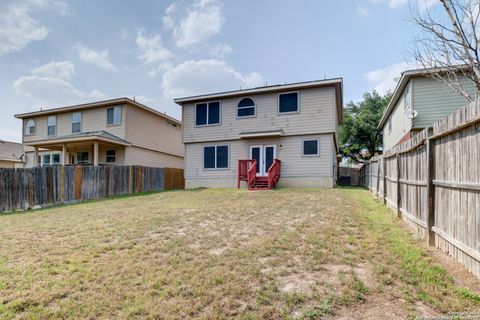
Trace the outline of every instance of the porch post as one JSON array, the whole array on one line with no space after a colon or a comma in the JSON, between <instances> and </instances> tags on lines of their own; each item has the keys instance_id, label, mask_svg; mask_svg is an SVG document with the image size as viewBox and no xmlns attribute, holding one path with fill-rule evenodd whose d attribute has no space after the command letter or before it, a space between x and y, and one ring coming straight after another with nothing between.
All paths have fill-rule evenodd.
<instances>
[{"instance_id":1,"label":"porch post","mask_svg":"<svg viewBox=\"0 0 480 320\"><path fill-rule=\"evenodd\" d=\"M35 167L39 165L38 160L38 147L35 146L34 149L34 160L33 162Z\"/></svg>"},{"instance_id":2,"label":"porch post","mask_svg":"<svg viewBox=\"0 0 480 320\"><path fill-rule=\"evenodd\" d=\"M97 141L95 141L94 144L93 156L94 158L94 166L98 166L98 161L99 145Z\"/></svg>"},{"instance_id":3,"label":"porch post","mask_svg":"<svg viewBox=\"0 0 480 320\"><path fill-rule=\"evenodd\" d=\"M66 161L67 155L66 157L67 151L67 149L66 144L63 144L62 147L62 154L61 165L64 166L66 165Z\"/></svg>"}]
</instances>

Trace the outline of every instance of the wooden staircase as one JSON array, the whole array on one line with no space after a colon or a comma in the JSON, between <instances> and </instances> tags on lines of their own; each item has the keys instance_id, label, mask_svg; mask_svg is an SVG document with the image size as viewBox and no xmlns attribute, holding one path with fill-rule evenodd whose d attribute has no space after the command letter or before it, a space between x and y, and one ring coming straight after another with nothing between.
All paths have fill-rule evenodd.
<instances>
[{"instance_id":1,"label":"wooden staircase","mask_svg":"<svg viewBox=\"0 0 480 320\"><path fill-rule=\"evenodd\" d=\"M248 186L248 190L266 190L275 188L277 183L280 178L280 169L281 161L276 158L268 170L268 173L266 177L256 175L256 160L248 159L250 160L238 160L238 167L237 188L240 188L240 181L246 181Z\"/></svg>"}]
</instances>

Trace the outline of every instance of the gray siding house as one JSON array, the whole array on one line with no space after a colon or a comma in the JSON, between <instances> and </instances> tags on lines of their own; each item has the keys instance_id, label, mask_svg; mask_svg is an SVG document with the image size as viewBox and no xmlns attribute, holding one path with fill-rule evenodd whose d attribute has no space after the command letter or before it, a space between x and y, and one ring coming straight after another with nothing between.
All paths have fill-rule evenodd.
<instances>
[{"instance_id":1,"label":"gray siding house","mask_svg":"<svg viewBox=\"0 0 480 320\"><path fill-rule=\"evenodd\" d=\"M185 180L186 188L204 187L235 187L240 184L244 186L249 183L238 179L243 175L241 161L256 160L255 176L258 183L268 176L275 163L279 163L276 185L283 187L331 187L335 186L338 146L338 128L343 118L342 99L343 79L326 80L306 82L211 94L175 99L176 103L182 106L183 122L182 130L185 147Z\"/></svg>"},{"instance_id":2,"label":"gray siding house","mask_svg":"<svg viewBox=\"0 0 480 320\"><path fill-rule=\"evenodd\" d=\"M467 100L457 92L445 83L429 77L429 70L423 69L411 70L403 72L393 93L393 96L382 117L378 127L383 133L383 144L384 150L390 149L402 142L408 140L414 135L425 128L432 127L435 122L454 112L460 108L467 105ZM474 85L465 78L463 86L469 93L472 97L476 97Z\"/></svg>"}]
</instances>

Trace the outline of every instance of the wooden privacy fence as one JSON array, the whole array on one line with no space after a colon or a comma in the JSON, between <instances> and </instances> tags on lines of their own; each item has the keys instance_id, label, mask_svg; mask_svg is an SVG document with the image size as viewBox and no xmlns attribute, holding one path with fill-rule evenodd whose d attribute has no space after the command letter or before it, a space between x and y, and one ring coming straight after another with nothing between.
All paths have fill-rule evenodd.
<instances>
[{"instance_id":1,"label":"wooden privacy fence","mask_svg":"<svg viewBox=\"0 0 480 320\"><path fill-rule=\"evenodd\" d=\"M138 166L52 166L50 167L41 167L14 169L0 168L0 211L5 211L31 208L39 205L54 204L130 194L140 192L158 191L184 188L183 170L171 168L158 168Z\"/></svg>"},{"instance_id":2,"label":"wooden privacy fence","mask_svg":"<svg viewBox=\"0 0 480 320\"><path fill-rule=\"evenodd\" d=\"M383 156L373 158L370 163L362 168L361 174L364 178L365 184L375 195L383 199L384 203L396 210L397 214L433 245L450 255L478 277L480 277L480 104L477 102L452 114L435 124L432 130L425 129L410 140L399 145L391 150L387 150Z\"/></svg>"},{"instance_id":3,"label":"wooden privacy fence","mask_svg":"<svg viewBox=\"0 0 480 320\"><path fill-rule=\"evenodd\" d=\"M361 171L361 168L353 167L339 167L339 174L338 181L339 185L363 186L365 185L363 178L363 171Z\"/></svg>"}]
</instances>

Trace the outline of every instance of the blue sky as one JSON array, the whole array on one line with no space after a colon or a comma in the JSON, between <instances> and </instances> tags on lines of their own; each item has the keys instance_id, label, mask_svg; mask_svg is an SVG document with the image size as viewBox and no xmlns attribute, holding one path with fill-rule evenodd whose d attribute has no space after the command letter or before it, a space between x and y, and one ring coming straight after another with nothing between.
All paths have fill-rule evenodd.
<instances>
[{"instance_id":1,"label":"blue sky","mask_svg":"<svg viewBox=\"0 0 480 320\"><path fill-rule=\"evenodd\" d=\"M180 119L180 108L171 101L175 97L258 86L339 77L344 77L344 99L358 101L364 92L376 89L382 93L395 86L394 80L409 64L409 52L416 30L409 19L410 12L408 0L341 0L337 1L315 0L223 0L123 0L84 1L62 0L1 1L0 8L0 93L3 103L0 109L0 140L21 141L21 122L12 116L17 113L124 96L133 97L149 106ZM410 0L420 2L435 6L436 0Z\"/></svg>"}]
</instances>

